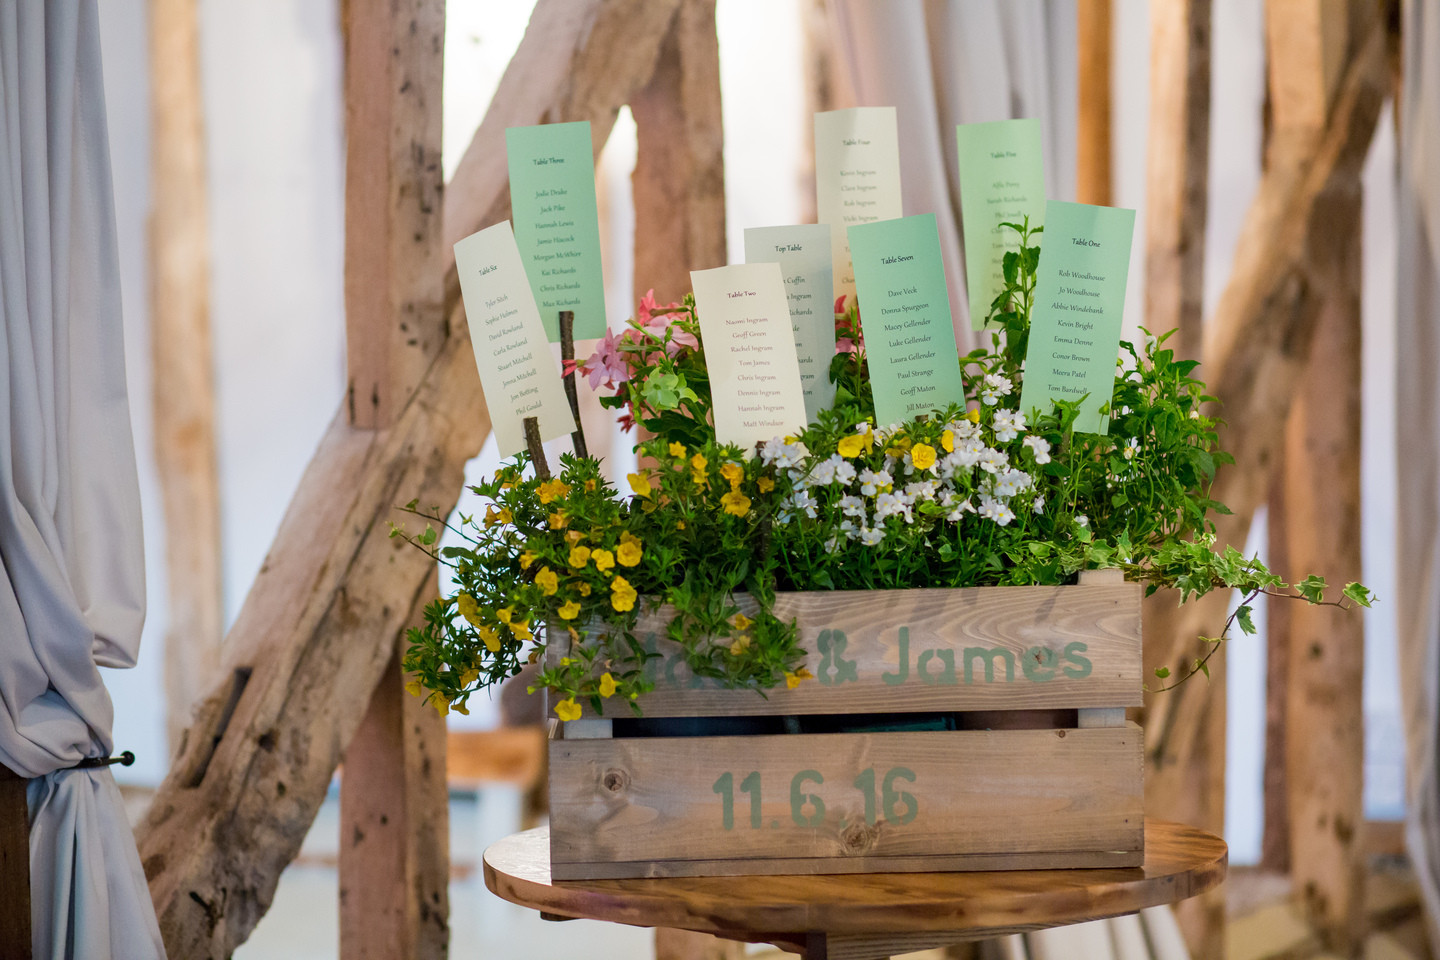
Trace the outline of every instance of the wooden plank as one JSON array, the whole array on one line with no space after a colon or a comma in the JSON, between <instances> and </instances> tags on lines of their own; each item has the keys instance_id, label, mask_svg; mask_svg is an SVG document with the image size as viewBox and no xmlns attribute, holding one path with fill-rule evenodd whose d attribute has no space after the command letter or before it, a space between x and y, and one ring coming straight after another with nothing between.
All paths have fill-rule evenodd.
<instances>
[{"instance_id":1,"label":"wooden plank","mask_svg":"<svg viewBox=\"0 0 1440 960\"><path fill-rule=\"evenodd\" d=\"M1111 125L1111 70L1113 39L1112 0L1079 0L1077 11L1078 64L1077 119L1077 158L1076 199L1083 203L1108 206L1112 204ZM1158 17L1152 11L1152 22ZM1155 93L1152 81L1152 103Z\"/></svg>"},{"instance_id":2,"label":"wooden plank","mask_svg":"<svg viewBox=\"0 0 1440 960\"><path fill-rule=\"evenodd\" d=\"M0 764L0 960L32 960L29 827L27 797L27 781Z\"/></svg>"},{"instance_id":3,"label":"wooden plank","mask_svg":"<svg viewBox=\"0 0 1440 960\"><path fill-rule=\"evenodd\" d=\"M150 224L150 332L155 462L161 488L164 514L167 597L164 673L167 740L172 753L177 749L196 696L214 681L223 629L222 545L215 435L214 364L209 316L209 251L207 187L198 44L198 21L196 0L154 0L149 9L151 81L151 161L153 182L164 187L153 191Z\"/></svg>"},{"instance_id":4,"label":"wooden plank","mask_svg":"<svg viewBox=\"0 0 1440 960\"><path fill-rule=\"evenodd\" d=\"M638 152L632 180L635 210L634 288L637 294L652 287L660 304L680 300L691 288L689 272L726 264L723 146L718 49L715 21L715 0L682 0L662 45L652 78L629 99L637 130Z\"/></svg>"},{"instance_id":5,"label":"wooden plank","mask_svg":"<svg viewBox=\"0 0 1440 960\"><path fill-rule=\"evenodd\" d=\"M682 649L664 636L673 611L665 606L644 616L635 634L642 644L661 656L646 665L657 688L636 701L648 717L860 713L1131 706L1141 703L1139 585L1122 583L1107 586L1015 587L778 593L774 609L777 618L797 621L808 670L818 679L791 689L774 689L762 698L752 691L723 689L717 681L695 677L685 666Z\"/></svg>"},{"instance_id":6,"label":"wooden plank","mask_svg":"<svg viewBox=\"0 0 1440 960\"><path fill-rule=\"evenodd\" d=\"M1146 200L1146 327L1154 334L1176 329L1172 343L1180 357L1200 358L1208 168L1209 135L1211 0L1178 0L1155 5L1151 11L1150 96Z\"/></svg>"},{"instance_id":7,"label":"wooden plank","mask_svg":"<svg viewBox=\"0 0 1440 960\"><path fill-rule=\"evenodd\" d=\"M489 783L507 783L529 788L539 783L544 768L545 728L540 724L519 727L503 727L486 731L452 730L447 732L446 775L450 785L468 786Z\"/></svg>"},{"instance_id":8,"label":"wooden plank","mask_svg":"<svg viewBox=\"0 0 1440 960\"><path fill-rule=\"evenodd\" d=\"M855 868L877 870L1033 868L1069 854L1096 855L1130 852L1137 864L1142 846L1140 730L1132 724L1120 729L831 734L748 737L652 738L554 742L551 749L552 869L573 879L587 873L582 864L640 864L646 875L656 875L649 861L712 861L719 872L749 873L767 861L784 860L786 871L841 872Z\"/></svg>"},{"instance_id":9,"label":"wooden plank","mask_svg":"<svg viewBox=\"0 0 1440 960\"><path fill-rule=\"evenodd\" d=\"M440 250L443 178L440 158L444 20L445 0L346 0L345 11L346 194L346 255L347 405L353 425L373 428L391 425L447 337Z\"/></svg>"}]
</instances>

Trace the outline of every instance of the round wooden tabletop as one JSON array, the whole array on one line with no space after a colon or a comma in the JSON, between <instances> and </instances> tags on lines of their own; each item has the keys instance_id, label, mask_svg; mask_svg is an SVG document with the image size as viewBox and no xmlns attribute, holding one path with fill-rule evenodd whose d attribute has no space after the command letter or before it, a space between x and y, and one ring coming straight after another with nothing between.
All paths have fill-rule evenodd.
<instances>
[{"instance_id":1,"label":"round wooden tabletop","mask_svg":"<svg viewBox=\"0 0 1440 960\"><path fill-rule=\"evenodd\" d=\"M509 836L486 849L483 875L490 890L504 899L560 917L588 918L648 927L671 927L759 942L804 943L806 935L879 938L900 934L934 941L974 939L1116 916L1198 895L1224 880L1228 849L1221 839L1196 828L1162 821L1145 821L1145 861L1142 867L1027 871L680 878L577 881L550 880L548 827Z\"/></svg>"}]
</instances>

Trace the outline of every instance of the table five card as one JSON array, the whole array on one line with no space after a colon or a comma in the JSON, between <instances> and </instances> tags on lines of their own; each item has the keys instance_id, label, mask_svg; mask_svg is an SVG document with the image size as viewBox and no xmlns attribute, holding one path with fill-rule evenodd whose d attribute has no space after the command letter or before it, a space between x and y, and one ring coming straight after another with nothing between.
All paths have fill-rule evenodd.
<instances>
[{"instance_id":1,"label":"table five card","mask_svg":"<svg viewBox=\"0 0 1440 960\"><path fill-rule=\"evenodd\" d=\"M895 107L869 107L815 113L815 167L818 222L833 225L832 253L835 296L856 292L846 227L903 216L896 111Z\"/></svg>"},{"instance_id":2,"label":"table five card","mask_svg":"<svg viewBox=\"0 0 1440 960\"><path fill-rule=\"evenodd\" d=\"M1083 400L1075 427L1076 431L1107 434L1109 418L1099 410L1112 399L1135 215L1133 210L1051 201L1047 203L1021 399L1021 410L1049 412L1054 400Z\"/></svg>"},{"instance_id":3,"label":"table five card","mask_svg":"<svg viewBox=\"0 0 1440 960\"><path fill-rule=\"evenodd\" d=\"M833 306L832 228L826 224L747 228L744 233L746 263L779 263L785 287L807 418L812 423L819 411L832 405L836 391L829 375L830 364L835 352L835 332Z\"/></svg>"},{"instance_id":4,"label":"table five card","mask_svg":"<svg viewBox=\"0 0 1440 960\"><path fill-rule=\"evenodd\" d=\"M509 221L504 221L459 241L454 246L457 270L474 354L501 457L509 457L526 448L522 423L525 417L537 416L542 441L570 433L576 428Z\"/></svg>"},{"instance_id":5,"label":"table five card","mask_svg":"<svg viewBox=\"0 0 1440 960\"><path fill-rule=\"evenodd\" d=\"M927 214L850 227L849 232L877 424L896 423L953 403L964 404L965 396L935 215Z\"/></svg>"},{"instance_id":6,"label":"table five card","mask_svg":"<svg viewBox=\"0 0 1440 960\"><path fill-rule=\"evenodd\" d=\"M603 336L607 329L590 122L586 121L511 128L506 133L514 233L548 340L559 341L558 312L567 310L575 312L575 339L591 339Z\"/></svg>"},{"instance_id":7,"label":"table five card","mask_svg":"<svg viewBox=\"0 0 1440 960\"><path fill-rule=\"evenodd\" d=\"M756 444L800 431L807 419L781 266L774 263L739 264L690 273L708 366L717 440L752 450Z\"/></svg>"},{"instance_id":8,"label":"table five card","mask_svg":"<svg viewBox=\"0 0 1440 960\"><path fill-rule=\"evenodd\" d=\"M1003 289L1003 258L1006 252L1019 250L1019 234L1001 223L1021 224L1028 215L1031 228L1044 225L1045 193L1041 127L1038 119L1016 119L957 126L958 159L968 299L972 329L981 330L992 303Z\"/></svg>"}]
</instances>

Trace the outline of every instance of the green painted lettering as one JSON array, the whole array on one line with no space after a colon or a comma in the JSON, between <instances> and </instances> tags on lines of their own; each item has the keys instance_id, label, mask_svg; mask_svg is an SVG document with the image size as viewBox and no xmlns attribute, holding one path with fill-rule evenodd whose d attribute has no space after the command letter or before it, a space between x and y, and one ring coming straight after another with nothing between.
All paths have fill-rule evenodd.
<instances>
[{"instance_id":1,"label":"green painted lettering","mask_svg":"<svg viewBox=\"0 0 1440 960\"><path fill-rule=\"evenodd\" d=\"M1022 656L1022 671L1026 679L1035 682L1046 682L1054 679L1057 656L1054 650L1047 646L1034 646L1027 649Z\"/></svg>"},{"instance_id":2,"label":"green painted lettering","mask_svg":"<svg viewBox=\"0 0 1440 960\"><path fill-rule=\"evenodd\" d=\"M729 772L724 772L712 786L712 792L720 794L722 798L722 821L723 829L727 831L732 830L734 825L733 806L733 775Z\"/></svg>"},{"instance_id":3,"label":"green painted lettering","mask_svg":"<svg viewBox=\"0 0 1440 960\"><path fill-rule=\"evenodd\" d=\"M822 631L817 639L817 647L822 655L818 673L819 683L827 686L840 684L846 682L855 682L859 680L856 661L845 658L843 654L848 644L848 639L844 631L827 629Z\"/></svg>"},{"instance_id":4,"label":"green painted lettering","mask_svg":"<svg viewBox=\"0 0 1440 960\"><path fill-rule=\"evenodd\" d=\"M740 790L750 794L750 827L757 829L761 827L761 804L760 775L759 771L753 771L740 783Z\"/></svg>"},{"instance_id":5,"label":"green painted lettering","mask_svg":"<svg viewBox=\"0 0 1440 960\"><path fill-rule=\"evenodd\" d=\"M949 649L931 650L923 651L917 662L917 672L923 682L932 685L953 685L958 683L954 658L954 651ZM944 667L938 674L932 674L927 668L931 661L938 659Z\"/></svg>"},{"instance_id":6,"label":"green painted lettering","mask_svg":"<svg viewBox=\"0 0 1440 960\"><path fill-rule=\"evenodd\" d=\"M1077 641L1069 644L1063 649L1064 658L1074 665L1063 667L1064 674L1071 679L1082 679L1092 674L1093 666L1089 659L1081 655L1088 649L1087 644Z\"/></svg>"},{"instance_id":7,"label":"green painted lettering","mask_svg":"<svg viewBox=\"0 0 1440 960\"><path fill-rule=\"evenodd\" d=\"M909 673L909 632L908 627L901 626L898 632L898 671L894 673L886 673L881 675L882 682L888 685L901 685L908 679Z\"/></svg>"},{"instance_id":8,"label":"green painted lettering","mask_svg":"<svg viewBox=\"0 0 1440 960\"><path fill-rule=\"evenodd\" d=\"M975 658L983 662L986 682L993 682L995 678L994 662L998 655L1005 664L1005 682L1013 682L1015 663L1013 654L1006 648L967 647L964 651L964 662L965 684L973 683L973 666Z\"/></svg>"},{"instance_id":9,"label":"green painted lettering","mask_svg":"<svg viewBox=\"0 0 1440 960\"><path fill-rule=\"evenodd\" d=\"M918 813L918 803L915 797L908 792L896 790L894 784L898 778L911 783L916 781L916 775L912 770L902 767L894 767L885 775L882 786L882 795L883 807L886 820L894 824L901 825L911 822Z\"/></svg>"},{"instance_id":10,"label":"green painted lettering","mask_svg":"<svg viewBox=\"0 0 1440 960\"><path fill-rule=\"evenodd\" d=\"M824 782L823 776L816 770L802 770L792 778L790 795L792 819L800 827L818 827L824 822L825 804L819 796L804 793L803 789L806 783L812 781L818 785ZM808 805L813 808L810 814L805 814L803 808Z\"/></svg>"}]
</instances>

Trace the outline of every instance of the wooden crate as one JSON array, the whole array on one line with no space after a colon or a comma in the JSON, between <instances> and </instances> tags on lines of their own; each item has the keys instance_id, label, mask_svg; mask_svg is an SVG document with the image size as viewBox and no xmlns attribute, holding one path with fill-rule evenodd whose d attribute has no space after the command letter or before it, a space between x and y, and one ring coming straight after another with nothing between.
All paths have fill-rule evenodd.
<instances>
[{"instance_id":1,"label":"wooden crate","mask_svg":"<svg viewBox=\"0 0 1440 960\"><path fill-rule=\"evenodd\" d=\"M1140 586L1122 581L1075 586L794 593L777 597L776 615L797 620L815 680L767 694L727 690L689 675L676 648L663 638L667 610L643 620L639 637L662 656L654 662L656 689L641 700L646 717L784 717L789 727L837 728L847 732L714 736L620 736L625 725L589 715L565 725L550 746L551 859L555 879L1138 866L1143 860L1142 732L1124 719L1124 708L1141 703ZM939 718L959 729L905 729L907 718L932 724Z\"/></svg>"}]
</instances>

